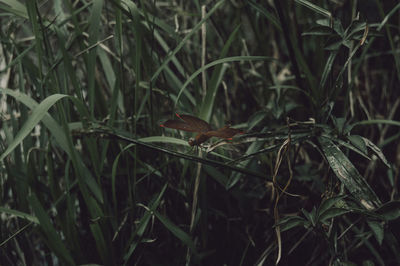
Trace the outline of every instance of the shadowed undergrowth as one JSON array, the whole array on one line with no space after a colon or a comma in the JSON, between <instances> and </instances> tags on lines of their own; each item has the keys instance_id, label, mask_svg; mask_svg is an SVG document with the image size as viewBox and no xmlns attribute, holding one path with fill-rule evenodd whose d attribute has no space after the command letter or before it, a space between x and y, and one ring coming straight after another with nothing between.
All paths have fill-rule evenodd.
<instances>
[{"instance_id":1,"label":"shadowed undergrowth","mask_svg":"<svg viewBox=\"0 0 400 266\"><path fill-rule=\"evenodd\" d=\"M0 1L0 76L1 106L0 152L1 212L0 265L274 265L391 265L400 264L398 183L399 169L399 98L400 65L399 56L399 4L395 1L267 1L152 1L34 1ZM175 113L193 115L207 122L216 130L228 124L244 133L229 140L212 138L198 147L190 147L188 140L196 134L159 126L165 121L173 118Z\"/></svg>"}]
</instances>

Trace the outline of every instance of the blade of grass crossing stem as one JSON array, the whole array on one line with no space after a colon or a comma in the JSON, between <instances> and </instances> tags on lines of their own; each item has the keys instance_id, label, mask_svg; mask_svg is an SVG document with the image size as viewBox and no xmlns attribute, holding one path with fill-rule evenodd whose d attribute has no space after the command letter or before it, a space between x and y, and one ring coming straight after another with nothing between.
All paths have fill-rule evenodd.
<instances>
[{"instance_id":1,"label":"blade of grass crossing stem","mask_svg":"<svg viewBox=\"0 0 400 266\"><path fill-rule=\"evenodd\" d=\"M211 115L213 108L218 88L221 83L223 74L224 75L226 68L224 64L220 65L217 65L214 70L210 81L207 87L206 95L202 104L199 117L208 122L210 121ZM235 39L239 30L241 25L238 25L233 31L230 35L221 52L220 57L222 60L227 54L231 45Z\"/></svg>"},{"instance_id":2,"label":"blade of grass crossing stem","mask_svg":"<svg viewBox=\"0 0 400 266\"><path fill-rule=\"evenodd\" d=\"M57 143L69 156L71 159L72 155L70 145L68 142L66 134L56 121L46 112L42 118L43 123L49 130L51 134L55 139ZM78 153L75 155L78 156L78 161L81 165L83 172L83 178L85 182L88 186L98 201L102 203L103 199L102 194L100 188L94 179L91 173L87 167L83 163L82 157L81 159ZM15 98L15 100L22 103L32 110L36 110L38 103L27 95L13 90L5 89L0 88L0 92L4 93L11 96ZM85 109L82 104L79 100L73 97L68 96L75 104L79 112L82 117L86 114ZM26 120L25 124L28 122Z\"/></svg>"},{"instance_id":3,"label":"blade of grass crossing stem","mask_svg":"<svg viewBox=\"0 0 400 266\"><path fill-rule=\"evenodd\" d=\"M8 147L0 157L0 162L17 147L31 131L43 118L47 113L48 109L52 106L59 100L62 98L67 97L67 95L55 94L48 97L44 100L34 109L32 113L22 127Z\"/></svg>"},{"instance_id":4,"label":"blade of grass crossing stem","mask_svg":"<svg viewBox=\"0 0 400 266\"><path fill-rule=\"evenodd\" d=\"M207 69L216 65L217 65L229 62L242 61L272 60L273 60L273 58L264 56L235 56L233 57L229 57L216 60L200 68L191 75L186 81L179 92L177 97L175 101L174 107L175 109L179 100L179 99L183 92L193 79L197 77L200 73Z\"/></svg>"},{"instance_id":5,"label":"blade of grass crossing stem","mask_svg":"<svg viewBox=\"0 0 400 266\"><path fill-rule=\"evenodd\" d=\"M359 200L360 204L369 210L372 210L381 205L381 203L375 193L346 156L330 139L323 137L319 137L318 140L322 148L322 150L331 168L335 174L355 198Z\"/></svg>"},{"instance_id":6,"label":"blade of grass crossing stem","mask_svg":"<svg viewBox=\"0 0 400 266\"><path fill-rule=\"evenodd\" d=\"M176 96L179 92L179 88L180 88L184 85L170 68L166 67L165 70L165 74L166 78L170 84L171 87L177 89L175 90ZM185 90L183 93L189 102L194 106L196 106L197 105L196 100L189 90ZM177 98L175 95L170 95L170 96L175 103Z\"/></svg>"},{"instance_id":7,"label":"blade of grass crossing stem","mask_svg":"<svg viewBox=\"0 0 400 266\"><path fill-rule=\"evenodd\" d=\"M166 53L170 52L171 50L168 44L156 29L154 29L154 36L160 46L164 51ZM173 56L171 60L171 61L180 75L185 76L185 73L184 68L176 56Z\"/></svg>"},{"instance_id":8,"label":"blade of grass crossing stem","mask_svg":"<svg viewBox=\"0 0 400 266\"><path fill-rule=\"evenodd\" d=\"M71 159L74 166L75 173L78 180L78 184L80 192L83 198L92 219L98 219L104 217L102 210L95 199L91 195L86 184L85 173L85 169L87 172L87 168L85 168L83 163L78 160L79 155L75 148L70 133L67 136L67 142L69 147ZM113 260L106 254L110 254L106 248L103 234L99 224L91 224L91 232L93 237L96 241L96 246L103 260L104 264L109 264ZM73 97L67 97L74 102L77 108L81 115L86 112L81 111L85 109L81 102L77 99ZM64 130L67 131L69 130L65 117L64 110L59 110L61 118L63 122Z\"/></svg>"},{"instance_id":9,"label":"blade of grass crossing stem","mask_svg":"<svg viewBox=\"0 0 400 266\"><path fill-rule=\"evenodd\" d=\"M28 199L37 219L39 220L40 227L46 236L48 248L53 252L60 258L68 265L75 265L74 261L71 255L63 243L60 236L57 233L52 223L50 218L42 206L35 194L33 194L28 197Z\"/></svg>"},{"instance_id":10,"label":"blade of grass crossing stem","mask_svg":"<svg viewBox=\"0 0 400 266\"><path fill-rule=\"evenodd\" d=\"M195 26L182 40L167 58L164 60L162 64L153 75L151 79L151 82L153 82L163 70L169 62L175 55L184 45L191 36L196 33L200 29L202 24L207 20L208 20L211 15L226 1L222 0L218 2L213 6L213 7L201 21L197 24Z\"/></svg>"},{"instance_id":11,"label":"blade of grass crossing stem","mask_svg":"<svg viewBox=\"0 0 400 266\"><path fill-rule=\"evenodd\" d=\"M154 39L157 41L159 46L163 49L166 54L168 54L171 50L167 43L161 35L157 30L159 28L163 29L168 37L173 37L178 44L180 40L177 34L174 29L172 29L167 25L161 21L157 18L154 17L150 14L146 12L146 22L142 22L142 25L153 34ZM176 56L172 56L171 61L175 67L175 71L177 71L180 75L185 76L185 73L184 68ZM153 25L153 21L154 23L154 27L148 25ZM167 65L164 70L168 69ZM158 60L156 57L153 59Z\"/></svg>"},{"instance_id":12,"label":"blade of grass crossing stem","mask_svg":"<svg viewBox=\"0 0 400 266\"><path fill-rule=\"evenodd\" d=\"M124 256L124 265L127 265L126 264L132 255L138 244L140 244L141 240L146 229L153 214L152 212L157 209L166 190L169 184L165 184L158 195L157 196L154 200L149 209L145 213L142 218L141 218L136 230L127 243L128 243L129 247L127 251Z\"/></svg>"}]
</instances>

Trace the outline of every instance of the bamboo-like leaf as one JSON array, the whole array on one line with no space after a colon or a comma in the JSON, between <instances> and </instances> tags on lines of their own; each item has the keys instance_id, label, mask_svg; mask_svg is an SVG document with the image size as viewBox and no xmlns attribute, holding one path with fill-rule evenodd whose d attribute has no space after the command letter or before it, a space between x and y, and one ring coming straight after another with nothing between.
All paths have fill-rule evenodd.
<instances>
[{"instance_id":1,"label":"bamboo-like leaf","mask_svg":"<svg viewBox=\"0 0 400 266\"><path fill-rule=\"evenodd\" d=\"M324 137L319 137L318 140L321 145L324 154L331 168L335 174L348 190L355 198L359 200L359 203L367 209L371 210L374 209L380 205L380 201L377 197L375 193L370 187L363 177L362 177L354 166L341 150L330 140Z\"/></svg>"},{"instance_id":2,"label":"bamboo-like leaf","mask_svg":"<svg viewBox=\"0 0 400 266\"><path fill-rule=\"evenodd\" d=\"M168 230L179 239L193 251L191 252L197 253L194 242L192 240L189 235L172 222L172 221L165 216L161 215L158 211L154 211L155 216L159 219Z\"/></svg>"},{"instance_id":3,"label":"bamboo-like leaf","mask_svg":"<svg viewBox=\"0 0 400 266\"><path fill-rule=\"evenodd\" d=\"M382 222L368 220L367 222L373 233L376 239L380 246L382 243L384 235L384 231L383 224Z\"/></svg>"},{"instance_id":4,"label":"bamboo-like leaf","mask_svg":"<svg viewBox=\"0 0 400 266\"><path fill-rule=\"evenodd\" d=\"M3 207L0 207L0 212L12 215L16 215L15 216L20 218L25 219L36 224L40 223L39 222L39 219L38 221L37 217L31 215L20 211L7 208Z\"/></svg>"},{"instance_id":5,"label":"bamboo-like leaf","mask_svg":"<svg viewBox=\"0 0 400 266\"><path fill-rule=\"evenodd\" d=\"M295 2L300 4L308 8L313 11L322 15L329 18L332 16L330 11L327 10L316 5L309 1L305 0L295 0Z\"/></svg>"},{"instance_id":6,"label":"bamboo-like leaf","mask_svg":"<svg viewBox=\"0 0 400 266\"><path fill-rule=\"evenodd\" d=\"M362 152L365 154L367 154L367 149L366 144L363 139L362 136L356 135L351 135L347 137L353 145L357 148Z\"/></svg>"},{"instance_id":7,"label":"bamboo-like leaf","mask_svg":"<svg viewBox=\"0 0 400 266\"><path fill-rule=\"evenodd\" d=\"M334 207L329 209L324 212L318 217L319 221L323 223L330 219L335 217L340 216L349 212L351 212L350 211L346 209L338 208Z\"/></svg>"},{"instance_id":8,"label":"bamboo-like leaf","mask_svg":"<svg viewBox=\"0 0 400 266\"><path fill-rule=\"evenodd\" d=\"M308 226L306 225L310 223L309 222L303 218L298 216L290 216L282 219L280 221L278 225L279 225L281 232L283 232L291 229L295 227L302 226Z\"/></svg>"},{"instance_id":9,"label":"bamboo-like leaf","mask_svg":"<svg viewBox=\"0 0 400 266\"><path fill-rule=\"evenodd\" d=\"M4 160L4 158L14 150L23 140L31 131L43 118L47 113L48 109L54 105L57 101L68 96L60 94L55 94L48 97L39 104L34 110L15 137L13 141L9 145L7 149L2 153L0 157L0 161Z\"/></svg>"},{"instance_id":10,"label":"bamboo-like leaf","mask_svg":"<svg viewBox=\"0 0 400 266\"><path fill-rule=\"evenodd\" d=\"M367 147L369 147L378 157L388 168L392 168L391 167L385 156L380 148L373 143L373 142L368 139L364 137L361 137Z\"/></svg>"},{"instance_id":11,"label":"bamboo-like leaf","mask_svg":"<svg viewBox=\"0 0 400 266\"><path fill-rule=\"evenodd\" d=\"M346 197L343 195L335 197L334 197L327 199L323 201L318 209L319 215L323 215L322 214L333 206L340 201L341 201Z\"/></svg>"},{"instance_id":12,"label":"bamboo-like leaf","mask_svg":"<svg viewBox=\"0 0 400 266\"><path fill-rule=\"evenodd\" d=\"M72 156L66 136L63 130L55 120L47 112L43 114L42 120L44 125L48 128L52 135L56 140L57 144L71 157ZM103 199L101 191L98 185L91 174L89 170L82 162L83 160L79 158L79 162L83 164L82 165L84 173L83 177L85 181L98 201L103 203ZM36 109L38 107L38 103L26 94L11 90L7 89L0 88L0 92L4 93L13 97L18 101L22 103L31 109ZM68 96L75 104L81 115L84 116L85 114L84 108L79 100L73 97ZM27 124L27 120L24 125ZM79 156L78 154L75 156Z\"/></svg>"},{"instance_id":13,"label":"bamboo-like leaf","mask_svg":"<svg viewBox=\"0 0 400 266\"><path fill-rule=\"evenodd\" d=\"M382 204L382 206L376 210L376 213L380 215L385 219L388 221L398 219L400 216L400 201L392 201Z\"/></svg>"}]
</instances>

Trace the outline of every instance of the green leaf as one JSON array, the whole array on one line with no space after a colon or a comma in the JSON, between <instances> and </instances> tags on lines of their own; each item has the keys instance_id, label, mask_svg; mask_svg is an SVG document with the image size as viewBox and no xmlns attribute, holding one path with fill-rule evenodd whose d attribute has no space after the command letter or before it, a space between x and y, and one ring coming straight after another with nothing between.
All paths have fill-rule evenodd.
<instances>
[{"instance_id":1,"label":"green leaf","mask_svg":"<svg viewBox=\"0 0 400 266\"><path fill-rule=\"evenodd\" d=\"M221 64L223 65L218 65L214 70L210 82L208 82L207 91L201 106L200 113L199 117L205 121L209 122L211 117L212 111L213 110L218 88L219 88L222 80L223 75L228 67L229 66L225 64ZM233 31L230 35L223 48L219 57L221 58L225 58L234 40L235 40L240 28L239 24Z\"/></svg>"},{"instance_id":2,"label":"green leaf","mask_svg":"<svg viewBox=\"0 0 400 266\"><path fill-rule=\"evenodd\" d=\"M268 11L268 10L259 4L254 1L254 0L247 1L249 2L247 3L267 18L267 20L271 22L280 32L282 32L282 28L280 24L278 19L276 17L275 13L273 12Z\"/></svg>"},{"instance_id":3,"label":"green leaf","mask_svg":"<svg viewBox=\"0 0 400 266\"><path fill-rule=\"evenodd\" d=\"M367 160L371 160L367 153L365 153L358 148L353 145L350 143L344 141L340 139L334 138L329 138L333 141L339 144L340 147L344 147L350 149L350 150L355 152L361 156L367 159Z\"/></svg>"},{"instance_id":4,"label":"green leaf","mask_svg":"<svg viewBox=\"0 0 400 266\"><path fill-rule=\"evenodd\" d=\"M168 230L179 239L186 245L195 253L197 253L194 242L191 239L189 235L177 226L169 219L165 216L161 215L158 211L154 211L155 216L159 219Z\"/></svg>"},{"instance_id":5,"label":"green leaf","mask_svg":"<svg viewBox=\"0 0 400 266\"><path fill-rule=\"evenodd\" d=\"M59 100L68 96L66 95L59 94L55 94L48 97L44 100L34 109L32 113L22 127L8 147L3 153L0 157L0 162L17 147L31 131L43 118L47 113L50 107L51 107Z\"/></svg>"},{"instance_id":6,"label":"green leaf","mask_svg":"<svg viewBox=\"0 0 400 266\"><path fill-rule=\"evenodd\" d=\"M359 173L355 167L345 155L332 141L325 137L320 136L318 140L322 148L322 150L330 166L335 174L355 198L359 200L359 203L367 209L371 210L375 208L380 205L380 201L374 192L365 180Z\"/></svg>"},{"instance_id":7,"label":"green leaf","mask_svg":"<svg viewBox=\"0 0 400 266\"><path fill-rule=\"evenodd\" d=\"M305 0L295 0L296 3L300 4L313 11L326 17L331 18L332 15L331 14L329 11L316 5L309 1Z\"/></svg>"},{"instance_id":8,"label":"green leaf","mask_svg":"<svg viewBox=\"0 0 400 266\"><path fill-rule=\"evenodd\" d=\"M321 77L319 86L320 90L324 88L325 88L326 83L327 79L332 72L333 65L334 61L335 60L338 53L337 49L333 51L331 51L325 65L324 70Z\"/></svg>"},{"instance_id":9,"label":"green leaf","mask_svg":"<svg viewBox=\"0 0 400 266\"><path fill-rule=\"evenodd\" d=\"M308 223L304 218L297 216L290 216L282 219L278 224L281 231L282 232L289 230L295 227L301 226L303 227L307 225Z\"/></svg>"},{"instance_id":10,"label":"green leaf","mask_svg":"<svg viewBox=\"0 0 400 266\"><path fill-rule=\"evenodd\" d=\"M6 213L11 215L15 215L15 216L20 218L25 219L36 224L40 223L38 222L40 221L36 217L26 213L11 209L3 207L0 207L0 212Z\"/></svg>"},{"instance_id":11,"label":"green leaf","mask_svg":"<svg viewBox=\"0 0 400 266\"><path fill-rule=\"evenodd\" d=\"M68 142L67 137L65 133L56 120L55 120L46 112L42 118L43 124L48 128L52 135L56 140L57 143L71 158L72 154ZM83 164L83 160L79 157L78 160L80 162L83 169L83 177L85 181L99 202L103 202L103 199L100 187L96 182L88 168ZM27 95L20 92L7 89L0 88L0 92L4 93L13 97L18 101L22 103L29 108L34 110L38 107L38 103L33 99ZM80 114L83 118L86 115L84 107L82 103L77 99L73 97L68 96L74 103ZM74 155L79 156L77 153Z\"/></svg>"},{"instance_id":12,"label":"green leaf","mask_svg":"<svg viewBox=\"0 0 400 266\"><path fill-rule=\"evenodd\" d=\"M301 210L303 214L306 218L311 224L313 226L317 225L316 224L316 218L317 218L315 214L315 206L314 206L311 212L306 211L308 210L302 209Z\"/></svg>"},{"instance_id":13,"label":"green leaf","mask_svg":"<svg viewBox=\"0 0 400 266\"><path fill-rule=\"evenodd\" d=\"M263 120L267 117L268 113L265 111L259 111L255 113L248 119L248 126L247 130L249 130L249 131L255 127L257 125Z\"/></svg>"},{"instance_id":14,"label":"green leaf","mask_svg":"<svg viewBox=\"0 0 400 266\"><path fill-rule=\"evenodd\" d=\"M323 215L325 211L329 210L330 208L340 201L341 201L347 196L343 195L341 195L339 196L333 197L325 200L322 202L318 210L319 214L319 215Z\"/></svg>"},{"instance_id":15,"label":"green leaf","mask_svg":"<svg viewBox=\"0 0 400 266\"><path fill-rule=\"evenodd\" d=\"M384 237L384 232L383 223L381 222L368 220L367 222L373 233L376 239L379 244L380 245L381 245Z\"/></svg>"},{"instance_id":16,"label":"green leaf","mask_svg":"<svg viewBox=\"0 0 400 266\"><path fill-rule=\"evenodd\" d=\"M370 148L378 157L388 168L392 168L391 167L385 156L380 148L376 146L373 142L368 139L364 137L362 137L363 140L366 146Z\"/></svg>"},{"instance_id":17,"label":"green leaf","mask_svg":"<svg viewBox=\"0 0 400 266\"><path fill-rule=\"evenodd\" d=\"M366 120L354 123L353 125L352 123L352 128L356 126L362 125L366 125L383 124L396 126L400 126L400 121L391 120L383 119L372 119L370 120Z\"/></svg>"},{"instance_id":18,"label":"green leaf","mask_svg":"<svg viewBox=\"0 0 400 266\"><path fill-rule=\"evenodd\" d=\"M388 221L394 220L399 218L400 216L400 201L396 200L397 201L392 201L382 204L376 211L377 214L381 215L385 219Z\"/></svg>"},{"instance_id":19,"label":"green leaf","mask_svg":"<svg viewBox=\"0 0 400 266\"><path fill-rule=\"evenodd\" d=\"M140 141L146 143L164 143L175 144L180 145L189 146L188 142L187 140L170 137L162 136L151 136L153 137L148 137L137 139Z\"/></svg>"},{"instance_id":20,"label":"green leaf","mask_svg":"<svg viewBox=\"0 0 400 266\"><path fill-rule=\"evenodd\" d=\"M350 211L346 209L338 208L334 207L329 209L324 212L319 217L319 221L323 223L332 218L343 215L344 214L349 212Z\"/></svg>"},{"instance_id":21,"label":"green leaf","mask_svg":"<svg viewBox=\"0 0 400 266\"><path fill-rule=\"evenodd\" d=\"M0 0L0 8L23 18L28 20L28 16L27 11L25 5L16 0ZM2 4L1 3L4 3L4 5Z\"/></svg>"},{"instance_id":22,"label":"green leaf","mask_svg":"<svg viewBox=\"0 0 400 266\"><path fill-rule=\"evenodd\" d=\"M365 154L367 154L367 149L364 141L362 137L358 135L349 135L351 136L347 136L347 137L353 145Z\"/></svg>"},{"instance_id":23,"label":"green leaf","mask_svg":"<svg viewBox=\"0 0 400 266\"><path fill-rule=\"evenodd\" d=\"M319 25L315 26L305 32L302 33L302 36L330 36L335 33L331 27L327 26L324 26Z\"/></svg>"},{"instance_id":24,"label":"green leaf","mask_svg":"<svg viewBox=\"0 0 400 266\"><path fill-rule=\"evenodd\" d=\"M172 58L174 58L177 52L183 47L190 37L198 31L203 23L205 23L210 17L210 16L226 1L222 0L216 3L215 3L211 9L201 21L193 27L193 28L182 40L176 47L169 56L165 59L161 65L156 71L151 78L151 82L153 82L159 75L164 69Z\"/></svg>"}]
</instances>

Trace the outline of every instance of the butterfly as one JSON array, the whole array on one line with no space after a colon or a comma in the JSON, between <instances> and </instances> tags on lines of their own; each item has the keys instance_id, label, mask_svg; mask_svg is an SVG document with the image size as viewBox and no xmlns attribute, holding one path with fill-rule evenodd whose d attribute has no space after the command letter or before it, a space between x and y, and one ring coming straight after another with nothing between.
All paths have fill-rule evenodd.
<instances>
[{"instance_id":1,"label":"butterfly","mask_svg":"<svg viewBox=\"0 0 400 266\"><path fill-rule=\"evenodd\" d=\"M188 142L190 146L198 146L212 137L216 137L226 139L231 141L234 135L240 134L244 134L244 132L238 129L231 128L227 125L217 130L212 130L211 126L205 121L199 118L189 115L183 115L175 114L181 120L168 120L159 126L163 127L176 129L191 132L197 132L195 139L192 139Z\"/></svg>"}]
</instances>

